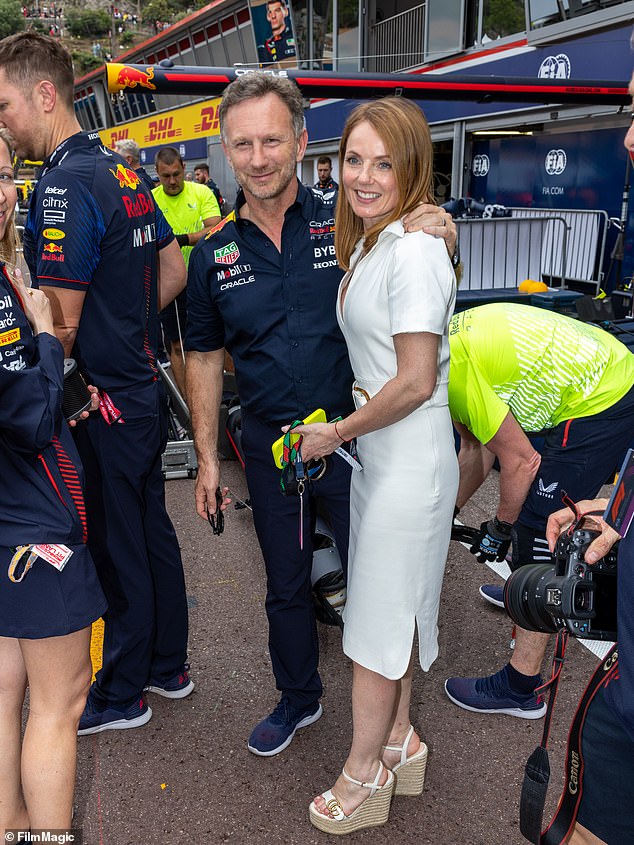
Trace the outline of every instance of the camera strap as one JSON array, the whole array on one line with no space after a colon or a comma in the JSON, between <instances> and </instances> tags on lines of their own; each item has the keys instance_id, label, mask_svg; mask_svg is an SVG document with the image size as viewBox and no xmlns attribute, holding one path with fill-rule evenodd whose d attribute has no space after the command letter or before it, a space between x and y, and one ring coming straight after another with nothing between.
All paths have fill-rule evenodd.
<instances>
[{"instance_id":1,"label":"camera strap","mask_svg":"<svg viewBox=\"0 0 634 845\"><path fill-rule=\"evenodd\" d=\"M583 790L582 780L584 768L582 748L582 733L588 710L591 703L599 690L610 683L618 674L618 643L616 643L596 669L579 703L570 729L566 753L565 772L565 786L555 814L550 824L539 840L540 845L562 845L568 838L575 822Z\"/></svg>"},{"instance_id":2,"label":"camera strap","mask_svg":"<svg viewBox=\"0 0 634 845\"><path fill-rule=\"evenodd\" d=\"M540 845L544 807L550 776L550 767L547 747L555 702L569 635L567 631L560 631L557 635L551 677L546 683L537 688L536 693L542 693L549 689L549 694L541 743L532 753L526 764L520 799L520 831L527 840L535 845Z\"/></svg>"}]
</instances>

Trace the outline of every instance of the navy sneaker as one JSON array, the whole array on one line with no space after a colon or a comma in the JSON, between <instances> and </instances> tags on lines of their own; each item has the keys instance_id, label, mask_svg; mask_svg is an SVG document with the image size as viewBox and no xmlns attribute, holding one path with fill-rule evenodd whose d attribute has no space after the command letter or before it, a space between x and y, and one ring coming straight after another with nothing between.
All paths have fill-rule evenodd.
<instances>
[{"instance_id":1,"label":"navy sneaker","mask_svg":"<svg viewBox=\"0 0 634 845\"><path fill-rule=\"evenodd\" d=\"M445 691L452 702L466 710L483 713L499 713L532 720L545 716L547 707L541 695L516 693L510 687L505 667L494 675L482 678L450 678L445 683Z\"/></svg>"},{"instance_id":2,"label":"navy sneaker","mask_svg":"<svg viewBox=\"0 0 634 845\"><path fill-rule=\"evenodd\" d=\"M181 699L186 697L192 693L194 689L194 685L189 676L189 664L184 664L182 670L171 678L164 682L151 679L145 689L145 691L152 692L164 697L172 699Z\"/></svg>"},{"instance_id":3,"label":"navy sneaker","mask_svg":"<svg viewBox=\"0 0 634 845\"><path fill-rule=\"evenodd\" d=\"M502 586L486 584L488 585L481 585L479 589L480 595L488 602L498 607L504 608L504 603L503 599L504 587Z\"/></svg>"},{"instance_id":4,"label":"navy sneaker","mask_svg":"<svg viewBox=\"0 0 634 845\"><path fill-rule=\"evenodd\" d=\"M113 708L99 709L90 693L79 723L78 736L93 734L108 730L128 729L142 726L152 718L152 711L143 695L126 710L120 710Z\"/></svg>"},{"instance_id":5,"label":"navy sneaker","mask_svg":"<svg viewBox=\"0 0 634 845\"><path fill-rule=\"evenodd\" d=\"M284 750L291 742L297 729L305 727L314 723L321 717L323 711L319 701L304 710L296 710L290 706L286 698L282 698L273 712L256 726L251 735L248 742L248 750L259 756L273 756Z\"/></svg>"}]
</instances>

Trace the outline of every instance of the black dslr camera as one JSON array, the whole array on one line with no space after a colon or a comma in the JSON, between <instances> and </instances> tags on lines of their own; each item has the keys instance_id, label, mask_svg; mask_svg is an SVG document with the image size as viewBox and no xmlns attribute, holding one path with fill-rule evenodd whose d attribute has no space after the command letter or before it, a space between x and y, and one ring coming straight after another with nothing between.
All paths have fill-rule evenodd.
<instances>
[{"instance_id":1,"label":"black dslr camera","mask_svg":"<svg viewBox=\"0 0 634 845\"><path fill-rule=\"evenodd\" d=\"M557 542L554 554L555 566L544 564L526 565L513 572L505 584L504 601L507 612L515 623L528 630L550 633L566 630L573 636L595 640L615 641L617 637L617 543L605 557L591 565L584 561L585 550L600 533L590 529L576 528L562 533Z\"/></svg>"}]
</instances>

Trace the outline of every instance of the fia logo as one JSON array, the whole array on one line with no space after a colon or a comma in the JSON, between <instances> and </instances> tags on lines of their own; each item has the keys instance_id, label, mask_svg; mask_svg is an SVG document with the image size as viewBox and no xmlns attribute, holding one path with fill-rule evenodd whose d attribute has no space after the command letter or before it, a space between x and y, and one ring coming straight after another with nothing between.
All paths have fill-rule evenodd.
<instances>
[{"instance_id":1,"label":"fia logo","mask_svg":"<svg viewBox=\"0 0 634 845\"><path fill-rule=\"evenodd\" d=\"M567 55L562 53L555 56L549 56L544 59L541 64L538 73L538 78L547 79L566 79L570 78L571 68L571 64Z\"/></svg>"},{"instance_id":2,"label":"fia logo","mask_svg":"<svg viewBox=\"0 0 634 845\"><path fill-rule=\"evenodd\" d=\"M548 175L561 175L565 170L567 163L567 157L565 151L562 149L552 149L547 154L545 160L545 168Z\"/></svg>"},{"instance_id":3,"label":"fia logo","mask_svg":"<svg viewBox=\"0 0 634 845\"><path fill-rule=\"evenodd\" d=\"M490 160L487 154L479 154L474 157L472 165L472 172L474 176L484 176L488 174L490 167Z\"/></svg>"}]
</instances>

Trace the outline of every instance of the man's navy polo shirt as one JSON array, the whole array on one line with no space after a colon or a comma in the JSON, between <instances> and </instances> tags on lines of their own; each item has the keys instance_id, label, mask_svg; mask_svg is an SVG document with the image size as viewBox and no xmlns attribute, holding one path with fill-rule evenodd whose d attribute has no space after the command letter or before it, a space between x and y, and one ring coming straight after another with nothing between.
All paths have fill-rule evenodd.
<instances>
[{"instance_id":1,"label":"man's navy polo shirt","mask_svg":"<svg viewBox=\"0 0 634 845\"><path fill-rule=\"evenodd\" d=\"M94 385L105 390L128 388L156 380L156 353L158 337L157 251L173 241L173 234L162 215L156 216L154 200L135 173L118 154L104 147L97 133L80 132L66 139L46 160L31 201L24 236L24 251L33 282L40 285L78 290L86 293L73 353L83 371Z\"/></svg>"},{"instance_id":2,"label":"man's navy polo shirt","mask_svg":"<svg viewBox=\"0 0 634 845\"><path fill-rule=\"evenodd\" d=\"M323 186L319 180L315 183L313 187L318 190L323 191L327 191L338 190L339 186L337 182L331 177L326 184Z\"/></svg>"},{"instance_id":3,"label":"man's navy polo shirt","mask_svg":"<svg viewBox=\"0 0 634 845\"><path fill-rule=\"evenodd\" d=\"M305 417L316 408L324 408L329 418L352 411L351 388L353 379L345 342L336 321L336 296L342 275L335 256L333 211L315 193L298 183L297 199L286 212L282 231L281 252L255 224L232 214L196 246L190 257L188 284L188 321L185 350L205 352L226 348L233 357L242 408L270 424ZM237 210L246 200L241 192L236 201Z\"/></svg>"}]
</instances>

